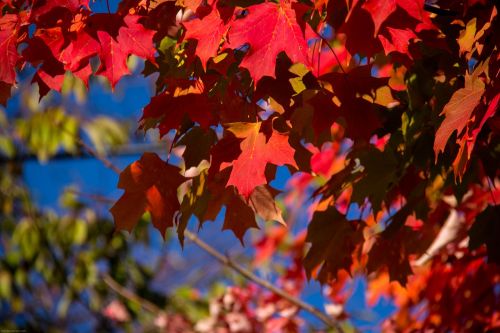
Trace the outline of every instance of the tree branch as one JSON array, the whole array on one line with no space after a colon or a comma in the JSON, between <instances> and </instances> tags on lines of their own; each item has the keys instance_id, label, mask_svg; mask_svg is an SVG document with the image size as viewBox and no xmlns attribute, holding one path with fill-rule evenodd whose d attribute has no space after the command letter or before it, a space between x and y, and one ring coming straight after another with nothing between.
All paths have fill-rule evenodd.
<instances>
[{"instance_id":1,"label":"tree branch","mask_svg":"<svg viewBox=\"0 0 500 333\"><path fill-rule=\"evenodd\" d=\"M141 154L147 151L161 153L165 152L165 147L168 143L168 142L161 144L130 144L111 149L105 153L109 156L132 156ZM87 158L94 158L94 155L88 153L86 148L77 140L77 145L85 151L83 151L76 153L60 152L50 157L50 161L59 160L65 160ZM0 164L3 164L11 162L24 162L34 160L38 160L37 154L27 153L18 153L11 157L0 155Z\"/></svg>"},{"instance_id":2,"label":"tree branch","mask_svg":"<svg viewBox=\"0 0 500 333\"><path fill-rule=\"evenodd\" d=\"M337 321L332 318L315 307L290 294L284 290L277 287L265 280L259 277L249 270L233 262L232 259L224 255L202 240L195 234L186 229L183 234L190 240L221 263L238 273L245 278L278 295L293 304L315 316L329 327L334 328L339 332L343 333L343 330ZM152 312L157 313L161 310L153 304L141 298L137 295L117 283L109 277L105 277L105 282L118 293L126 298L137 302L141 302L145 301L144 308ZM77 143L88 153L98 159L106 166L118 174L121 172L119 168L113 164L110 160L103 156L98 155L94 149L81 140Z\"/></svg>"},{"instance_id":3,"label":"tree branch","mask_svg":"<svg viewBox=\"0 0 500 333\"><path fill-rule=\"evenodd\" d=\"M231 258L221 253L188 230L185 230L184 235L190 240L221 263L235 271L247 279L253 282L283 298L293 304L315 316L328 326L336 329L340 332L344 332L338 323L320 310L283 290L275 286L268 281L259 277L249 270L233 262Z\"/></svg>"}]
</instances>

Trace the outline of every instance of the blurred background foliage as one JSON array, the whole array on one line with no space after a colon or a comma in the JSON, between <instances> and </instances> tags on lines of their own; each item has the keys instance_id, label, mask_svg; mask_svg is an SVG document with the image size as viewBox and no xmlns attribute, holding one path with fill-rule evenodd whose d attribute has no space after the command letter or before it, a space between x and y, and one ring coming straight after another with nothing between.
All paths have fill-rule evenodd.
<instances>
[{"instance_id":1,"label":"blurred background foliage","mask_svg":"<svg viewBox=\"0 0 500 333\"><path fill-rule=\"evenodd\" d=\"M186 297L168 298L149 288L155 273L154 268L139 263L133 256L132 246L148 246L150 239L146 221L134 231L134 244L130 244L123 234L113 232L113 223L96 215L93 209L78 200L76 188L68 188L61 197L62 213L40 211L33 205L28 192L13 174L11 166L2 167L0 200L2 207L0 276L0 321L9 328L24 328L30 331L113 331L120 327L133 331L136 325L146 332L161 314L159 310L144 311L140 303L127 297L117 298L121 291L110 285L110 281L138 293L163 309L189 308L190 319L195 320L202 316L207 306L198 299ZM183 288L173 294L187 293Z\"/></svg>"},{"instance_id":2,"label":"blurred background foliage","mask_svg":"<svg viewBox=\"0 0 500 333\"><path fill-rule=\"evenodd\" d=\"M113 201L108 198L81 192L78 187L70 184L60 194L59 203L53 207L39 207L24 179L24 163L32 160L42 164L60 160L80 161L91 157L83 147L89 145L99 157L109 154L136 155L146 149L166 147L165 143L144 144L144 135L135 133L134 118L118 119L105 114L89 115L88 108L87 89L81 81L68 74L61 94L52 93L40 101L36 85L20 85L11 104L0 112L0 319L2 329L24 329L30 332L77 332L146 331L173 330L180 329L189 322L195 322L208 314L208 303L186 286L173 289L171 297L150 288L161 263L153 266L147 259L140 262L136 250L151 248L152 239L159 236L151 232L146 216L130 236L114 232L114 226L108 217L96 211L96 207L105 206L105 212ZM176 313L167 321L166 312Z\"/></svg>"},{"instance_id":3,"label":"blurred background foliage","mask_svg":"<svg viewBox=\"0 0 500 333\"><path fill-rule=\"evenodd\" d=\"M62 94L54 98L45 98L40 102L36 86L26 86L24 90L20 92L20 105L9 115L2 109L0 113L0 149L4 156L10 159L15 158L26 158L26 155L35 155L40 162L46 162L57 153L74 155L81 154L78 144L79 140L88 139L97 152L102 155L107 151L111 151L129 142L129 133L132 126L131 122L121 122L106 115L90 116L85 114L82 108L85 104L86 96L86 88L81 81L68 74L63 85Z\"/></svg>"}]
</instances>

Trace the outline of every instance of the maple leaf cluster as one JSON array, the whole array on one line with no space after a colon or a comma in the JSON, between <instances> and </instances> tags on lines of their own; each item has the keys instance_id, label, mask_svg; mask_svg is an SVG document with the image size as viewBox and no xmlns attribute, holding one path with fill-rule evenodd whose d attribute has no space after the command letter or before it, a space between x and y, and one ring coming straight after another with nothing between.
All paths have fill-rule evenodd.
<instances>
[{"instance_id":1,"label":"maple leaf cluster","mask_svg":"<svg viewBox=\"0 0 500 333\"><path fill-rule=\"evenodd\" d=\"M387 272L389 279L405 284L413 271L411 262L437 261L433 256L468 239L468 230L474 231L473 246L463 249L466 258L499 263L498 244L489 232L498 229L498 218L491 217L498 209L500 126L500 43L498 6L487 0L448 1L400 0L235 1L213 0L158 1L122 0L116 13L92 13L88 0L52 1L9 0L0 4L0 101L5 104L16 81L16 71L30 65L37 71L32 80L38 84L41 96L60 88L68 72L88 84L90 76L104 76L113 88L128 73L127 59L132 54L145 60L144 76L157 74L155 95L144 109L139 125L141 129L158 129L161 136L173 135L175 147L184 146L181 165L174 165L149 152L122 172L118 186L126 192L111 209L117 228L131 230L145 211L150 213L154 226L164 235L167 228L176 226L180 241L190 219L196 217L200 224L216 218L225 206L223 230L231 230L241 241L248 228L258 228L257 219L283 223L293 221L293 213L285 217L275 198L280 193L268 184L275 179L278 165L288 167L298 196L285 194L285 202L306 206L311 219L306 240L312 245L303 262L307 274L325 283L339 280L339 274L362 272ZM461 211L455 232L439 246L435 244L451 215ZM442 313L433 325L445 324ZM313 193L313 205L305 193ZM494 314L481 314L491 319Z\"/></svg>"}]
</instances>

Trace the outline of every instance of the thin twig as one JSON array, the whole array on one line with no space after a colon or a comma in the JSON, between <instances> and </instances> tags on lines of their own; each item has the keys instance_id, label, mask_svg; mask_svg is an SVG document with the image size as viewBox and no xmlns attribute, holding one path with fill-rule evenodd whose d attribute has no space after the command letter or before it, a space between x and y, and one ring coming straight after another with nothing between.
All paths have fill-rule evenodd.
<instances>
[{"instance_id":1,"label":"thin twig","mask_svg":"<svg viewBox=\"0 0 500 333\"><path fill-rule=\"evenodd\" d=\"M455 16L459 14L457 12L453 10L440 8L430 4L424 4L424 10L437 15L442 16Z\"/></svg>"},{"instance_id":2,"label":"thin twig","mask_svg":"<svg viewBox=\"0 0 500 333\"><path fill-rule=\"evenodd\" d=\"M349 79L349 75L348 74L342 65L342 64L337 54L333 48L329 43L320 33L313 29L313 30L318 37L325 43L334 56L341 70L344 75L344 79L349 87L354 90L354 86Z\"/></svg>"},{"instance_id":3,"label":"thin twig","mask_svg":"<svg viewBox=\"0 0 500 333\"><path fill-rule=\"evenodd\" d=\"M332 47L328 42L320 33L313 29L313 30L318 37L324 42L333 54L342 72L347 76L347 73L343 67L340 60L337 55L335 51Z\"/></svg>"},{"instance_id":4,"label":"thin twig","mask_svg":"<svg viewBox=\"0 0 500 333\"><path fill-rule=\"evenodd\" d=\"M77 144L89 154L93 156L100 161L108 168L115 172L115 173L120 174L121 170L110 161L110 160L103 156L100 156L95 149L90 146L80 139L77 139Z\"/></svg>"},{"instance_id":5,"label":"thin twig","mask_svg":"<svg viewBox=\"0 0 500 333\"><path fill-rule=\"evenodd\" d=\"M109 0L106 0L106 2L108 14L111 14L109 2Z\"/></svg>"},{"instance_id":6,"label":"thin twig","mask_svg":"<svg viewBox=\"0 0 500 333\"><path fill-rule=\"evenodd\" d=\"M197 235L185 229L184 235L206 252L223 264L232 269L247 279L276 294L293 304L315 316L328 326L334 328L339 332L344 332L338 322L315 307L290 294L282 289L275 286L269 282L259 277L249 270L233 262L229 257L224 255L199 238ZM109 168L120 175L120 169L104 156L99 156L95 150L80 140L79 144L90 154L100 161ZM139 297L125 288L121 289L115 284L113 289L129 299L139 301ZM148 304L144 306L154 310L162 311L154 305L151 307L152 303L147 300ZM105 278L105 282L110 286L111 280Z\"/></svg>"},{"instance_id":7,"label":"thin twig","mask_svg":"<svg viewBox=\"0 0 500 333\"><path fill-rule=\"evenodd\" d=\"M128 300L138 304L148 311L157 316L165 316L168 314L157 306L151 302L141 297L120 284L115 280L107 273L103 275L104 283L110 287L114 291L121 296Z\"/></svg>"},{"instance_id":8,"label":"thin twig","mask_svg":"<svg viewBox=\"0 0 500 333\"><path fill-rule=\"evenodd\" d=\"M489 176L486 176L489 187L490 194L493 202L496 206L497 204L493 190L493 187L496 190L495 184L493 182L490 178Z\"/></svg>"},{"instance_id":9,"label":"thin twig","mask_svg":"<svg viewBox=\"0 0 500 333\"><path fill-rule=\"evenodd\" d=\"M81 198L86 199L105 205L112 205L116 202L113 200L107 197L97 194L87 193L74 189L68 189L67 192L75 195Z\"/></svg>"}]
</instances>

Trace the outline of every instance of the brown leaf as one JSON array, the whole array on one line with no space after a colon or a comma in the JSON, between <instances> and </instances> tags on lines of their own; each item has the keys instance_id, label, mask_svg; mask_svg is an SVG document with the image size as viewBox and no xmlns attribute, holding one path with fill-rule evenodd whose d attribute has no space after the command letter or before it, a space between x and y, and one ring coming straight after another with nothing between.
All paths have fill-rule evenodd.
<instances>
[{"instance_id":1,"label":"brown leaf","mask_svg":"<svg viewBox=\"0 0 500 333\"><path fill-rule=\"evenodd\" d=\"M150 213L154 226L164 235L167 228L173 226L173 216L175 212L179 210L180 206L177 196L177 187L186 180L183 176L179 174L180 169L166 163L153 153L145 153L140 160L133 163L126 168L120 175L118 187L126 191L110 210L113 216L117 229L123 229L131 231L145 211Z\"/></svg>"},{"instance_id":2,"label":"brown leaf","mask_svg":"<svg viewBox=\"0 0 500 333\"><path fill-rule=\"evenodd\" d=\"M397 234L391 237L378 236L368 255L367 269L369 273L380 270L383 266L387 267L391 281L394 280L398 281L403 286L405 286L407 282L407 277L413 273L408 258L409 252L406 246L408 242L407 235L412 232L406 227L404 227L399 230Z\"/></svg>"},{"instance_id":3,"label":"brown leaf","mask_svg":"<svg viewBox=\"0 0 500 333\"><path fill-rule=\"evenodd\" d=\"M360 242L363 238L362 234L355 221L347 221L344 215L340 213L335 207L330 207L325 211L318 211L314 213L312 220L309 226L306 241L312 245L304 260L304 267L309 278L317 267L322 266L317 279L323 283L335 279L339 269L346 269L348 272L352 263L352 253L356 244Z\"/></svg>"},{"instance_id":4,"label":"brown leaf","mask_svg":"<svg viewBox=\"0 0 500 333\"><path fill-rule=\"evenodd\" d=\"M449 138L456 129L458 136L467 125L467 123L471 117L473 110L477 107L484 92L485 86L484 82L476 76L472 75L467 75L465 78L465 87L458 90L453 94L450 100L441 113L445 118L436 133L434 144L434 151L437 159L439 152L443 152Z\"/></svg>"},{"instance_id":5,"label":"brown leaf","mask_svg":"<svg viewBox=\"0 0 500 333\"><path fill-rule=\"evenodd\" d=\"M253 210L246 204L243 197L234 193L230 198L226 204L226 212L223 226L222 230L231 230L241 242L243 245L243 237L246 231L250 228L254 228L258 229Z\"/></svg>"},{"instance_id":6,"label":"brown leaf","mask_svg":"<svg viewBox=\"0 0 500 333\"><path fill-rule=\"evenodd\" d=\"M257 215L258 215L263 219L267 221L273 220L278 222L285 226L287 226L283 218L281 209L277 206L274 197L276 194L273 195L271 192L273 189L265 185L262 185L255 188L250 196L249 200L249 204Z\"/></svg>"}]
</instances>

